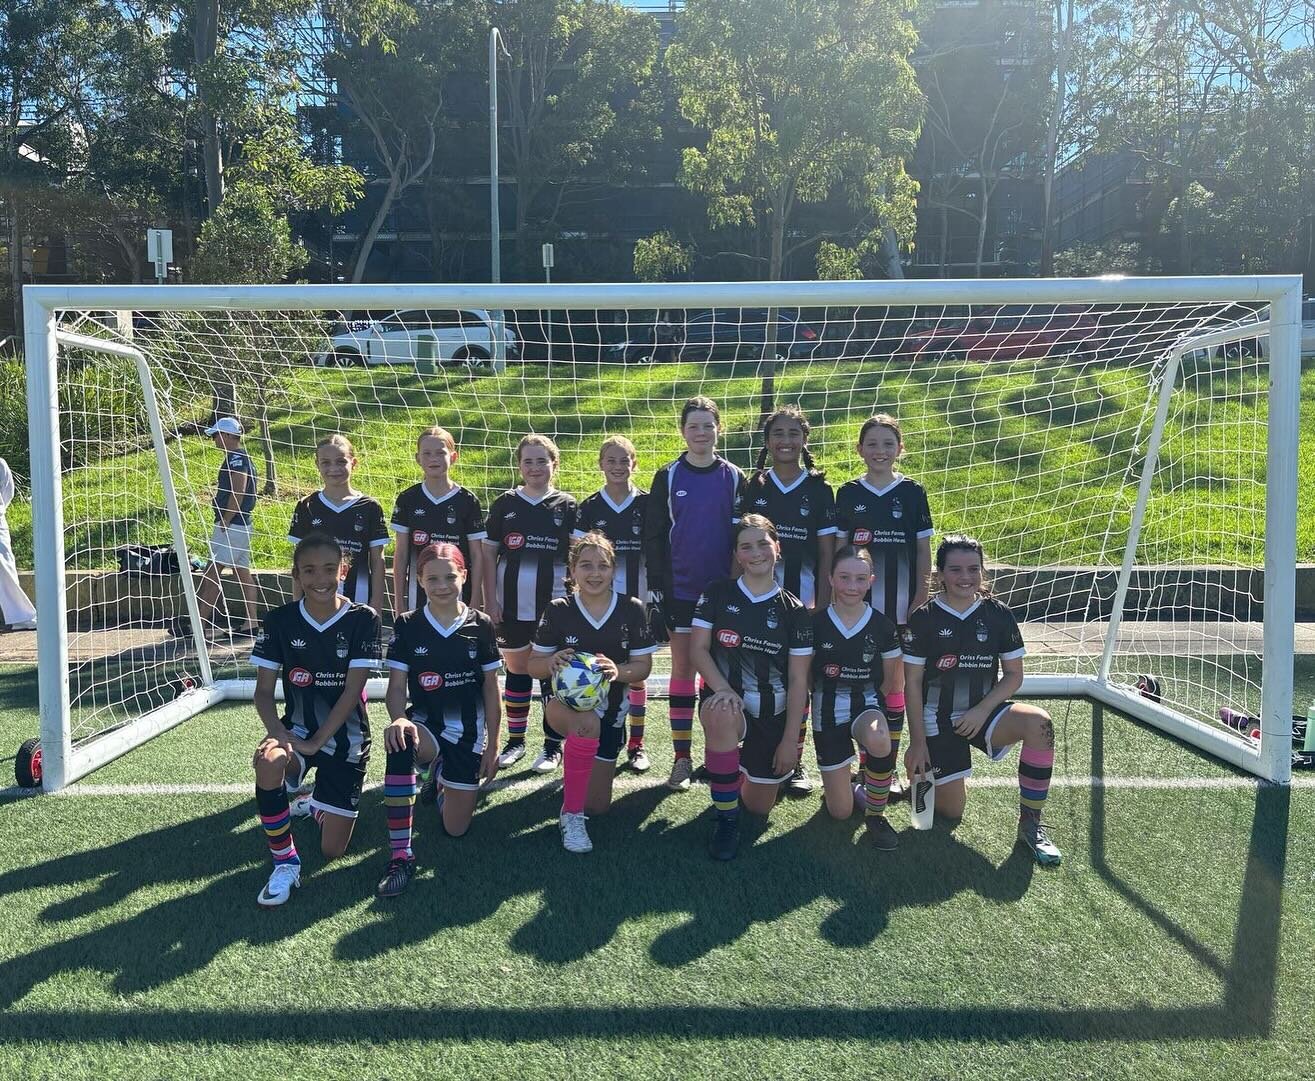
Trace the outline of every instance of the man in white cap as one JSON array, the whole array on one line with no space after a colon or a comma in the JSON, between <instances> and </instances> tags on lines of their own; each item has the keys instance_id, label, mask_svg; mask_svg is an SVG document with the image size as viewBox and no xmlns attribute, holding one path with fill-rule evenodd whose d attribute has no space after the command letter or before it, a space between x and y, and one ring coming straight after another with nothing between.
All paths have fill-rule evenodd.
<instances>
[{"instance_id":1,"label":"man in white cap","mask_svg":"<svg viewBox=\"0 0 1315 1081\"><path fill-rule=\"evenodd\" d=\"M222 568L231 567L241 586L244 599L246 623L232 632L238 636L253 636L259 628L256 618L257 588L250 571L251 551L251 514L256 498L256 476L253 462L242 443L243 427L236 418L224 415L204 431L224 454L224 462L219 471L214 500L215 524L210 543L211 559L203 573L197 593L201 616L207 635L212 635L217 630L217 606L222 590L220 575Z\"/></svg>"},{"instance_id":2,"label":"man in white cap","mask_svg":"<svg viewBox=\"0 0 1315 1081\"><path fill-rule=\"evenodd\" d=\"M0 457L0 629L21 630L35 629L35 609L19 585L17 568L10 541L10 536L6 518L6 508L14 497L14 481L7 462Z\"/></svg>"}]
</instances>

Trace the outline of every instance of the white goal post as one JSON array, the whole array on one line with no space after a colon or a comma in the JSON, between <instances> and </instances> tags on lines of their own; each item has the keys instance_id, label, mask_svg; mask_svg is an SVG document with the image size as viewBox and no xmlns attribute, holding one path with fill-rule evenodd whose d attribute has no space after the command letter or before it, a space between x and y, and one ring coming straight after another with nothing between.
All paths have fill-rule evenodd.
<instances>
[{"instance_id":1,"label":"white goal post","mask_svg":"<svg viewBox=\"0 0 1315 1081\"><path fill-rule=\"evenodd\" d=\"M908 471L927 486L940 533L990 522L998 537L986 550L1010 603L1044 607L1036 596L1063 592L1056 615L1036 617L1035 629L1062 644L1028 671L1024 695L1092 698L1271 782L1287 783L1291 772L1301 278L1296 276L556 285L28 286L24 291L43 787L54 792L220 701L250 699L254 685L234 658L216 659L203 634L194 582L182 572L175 647L124 650L112 675L71 651L71 636L88 636L89 602L72 581L110 574L108 553L147 518L186 571L205 515L204 466L183 449L178 387L190 375L227 364L231 342L203 320L246 313L262 339L251 352L289 375L275 451L303 451L303 434L346 430L341 403L350 403L356 437L421 411L451 428L456 398L488 388L458 442L473 449L482 500L513 483L508 457L521 417L596 463L596 427L627 435L627 423L660 417L673 434L680 402L698 392L735 396L737 464L749 469L761 443L754 423L763 404L809 399L815 432L810 441L833 486L863 472L852 449L856 425L878 408L899 412L915 465ZM350 311L377 321L428 312L432 328L405 379L392 367L330 372L308 366L302 323L294 333L264 329L255 313L311 313L304 325L322 329ZM1022 476L1055 510L1072 500L1079 557L1049 560L1040 540L1050 528L1019 517L1017 544L1002 519L1021 511L999 494L1002 477ZM147 421L123 453L157 471L159 508L136 508L129 472L115 484L113 459L89 464L85 448L138 407ZM742 339L762 360L706 369L688 359L699 319L747 326L765 311L768 329ZM452 375L444 366L441 314L465 322L470 363L487 343L490 365ZM1103 337L1079 340L1062 329L1047 352L998 345L1006 328L1070 328L1086 317ZM126 405L75 382L111 357L136 381ZM632 332L666 312L686 314L666 369L659 338ZM1199 524L1201 536L1182 546L1153 526L1160 506ZM161 325L186 328L193 362L160 359ZM1259 738L1240 735L1212 718L1228 704L1260 717ZM577 335L588 325L592 351L554 352L553 337ZM522 314L546 328L544 356L532 355ZM996 485L994 502L974 509L971 493L984 476ZM1170 694L1138 691L1141 671L1174 686ZM617 395L601 401L580 399L575 381ZM661 463L641 445L640 484ZM386 338L386 327L365 321L349 333ZM126 313L118 331L86 313ZM184 655L187 675L170 698L159 687L177 680ZM503 325L522 328L509 356ZM1247 608L1247 572L1255 572L1257 595ZM388 512L397 489L373 492ZM75 718L84 690L93 720ZM1152 624L1170 645L1148 645ZM1228 626L1259 625L1250 640ZM1222 456L1206 460L1216 430ZM1221 473L1235 450L1237 476ZM70 409L85 411L71 436ZM131 334L134 315L148 330Z\"/></svg>"}]
</instances>

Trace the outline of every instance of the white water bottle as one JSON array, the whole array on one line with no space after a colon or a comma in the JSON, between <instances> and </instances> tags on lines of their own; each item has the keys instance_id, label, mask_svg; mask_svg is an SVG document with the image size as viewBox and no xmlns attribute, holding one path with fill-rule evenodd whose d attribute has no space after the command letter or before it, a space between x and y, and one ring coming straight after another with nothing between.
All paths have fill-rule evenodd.
<instances>
[{"instance_id":1,"label":"white water bottle","mask_svg":"<svg viewBox=\"0 0 1315 1081\"><path fill-rule=\"evenodd\" d=\"M1315 700L1312 700L1308 707L1306 723L1306 728L1303 749L1303 753L1315 753Z\"/></svg>"},{"instance_id":2,"label":"white water bottle","mask_svg":"<svg viewBox=\"0 0 1315 1081\"><path fill-rule=\"evenodd\" d=\"M935 788L931 775L921 771L912 778L912 787L910 795L911 805L911 823L914 829L923 831L932 829L934 820Z\"/></svg>"}]
</instances>

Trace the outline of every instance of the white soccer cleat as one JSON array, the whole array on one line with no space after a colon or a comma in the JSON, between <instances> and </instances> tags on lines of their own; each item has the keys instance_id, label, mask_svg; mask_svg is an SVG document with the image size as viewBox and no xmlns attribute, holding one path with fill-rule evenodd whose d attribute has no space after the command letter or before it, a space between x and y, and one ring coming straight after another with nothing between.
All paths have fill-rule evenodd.
<instances>
[{"instance_id":1,"label":"white soccer cleat","mask_svg":"<svg viewBox=\"0 0 1315 1081\"><path fill-rule=\"evenodd\" d=\"M504 769L514 765L522 759L526 753L524 740L514 740L506 743L498 759L499 768Z\"/></svg>"},{"instance_id":2,"label":"white soccer cleat","mask_svg":"<svg viewBox=\"0 0 1315 1081\"><path fill-rule=\"evenodd\" d=\"M666 783L668 788L678 791L687 791L691 787L692 761L688 758L681 757L674 760L669 778Z\"/></svg>"},{"instance_id":3,"label":"white soccer cleat","mask_svg":"<svg viewBox=\"0 0 1315 1081\"><path fill-rule=\"evenodd\" d=\"M263 907L276 907L284 904L289 900L293 889L300 886L300 863L286 863L276 865L267 883L258 896L257 903Z\"/></svg>"},{"instance_id":4,"label":"white soccer cleat","mask_svg":"<svg viewBox=\"0 0 1315 1081\"><path fill-rule=\"evenodd\" d=\"M313 813L313 809L310 795L301 795L289 802L289 813L292 818L302 818L311 816Z\"/></svg>"},{"instance_id":5,"label":"white soccer cleat","mask_svg":"<svg viewBox=\"0 0 1315 1081\"><path fill-rule=\"evenodd\" d=\"M586 823L586 816L582 813L572 813L562 812L559 819L559 826L561 831L563 847L569 852L576 853L587 853L592 851L593 846L587 832Z\"/></svg>"},{"instance_id":6,"label":"white soccer cleat","mask_svg":"<svg viewBox=\"0 0 1315 1081\"><path fill-rule=\"evenodd\" d=\"M540 774L548 774L556 772L560 768L562 761L562 751L551 751L546 748L532 764L533 771Z\"/></svg>"}]
</instances>

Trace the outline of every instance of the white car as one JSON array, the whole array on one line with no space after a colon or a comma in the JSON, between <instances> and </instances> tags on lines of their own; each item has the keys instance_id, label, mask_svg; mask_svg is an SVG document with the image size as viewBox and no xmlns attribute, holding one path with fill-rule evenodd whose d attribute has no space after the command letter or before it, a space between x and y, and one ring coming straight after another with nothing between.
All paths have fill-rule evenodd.
<instances>
[{"instance_id":1,"label":"white car","mask_svg":"<svg viewBox=\"0 0 1315 1081\"><path fill-rule=\"evenodd\" d=\"M397 310L386 316L338 324L325 349L312 357L313 363L319 366L413 365L422 360L432 360L435 364L478 363L493 358L495 337L493 316L485 309L450 310ZM515 332L504 322L504 340L508 359L519 356L520 344Z\"/></svg>"},{"instance_id":2,"label":"white car","mask_svg":"<svg viewBox=\"0 0 1315 1081\"><path fill-rule=\"evenodd\" d=\"M1303 360L1315 359L1315 296L1303 299L1301 313L1300 355ZM1232 357L1241 356L1268 356L1268 338L1242 339L1222 347L1225 355ZM1221 346L1213 346L1206 350L1191 350L1188 355L1213 361L1219 357ZM1225 326L1242 327L1259 319L1259 313L1253 313Z\"/></svg>"}]
</instances>

